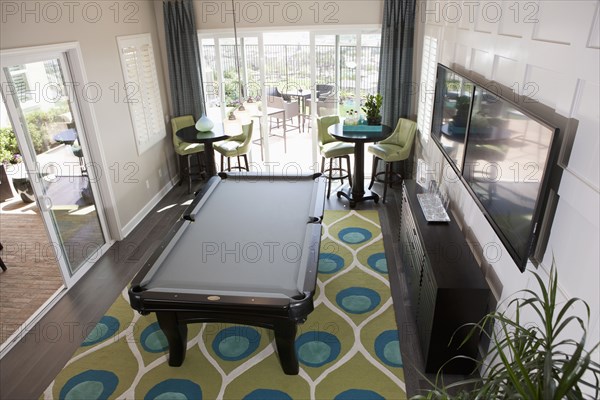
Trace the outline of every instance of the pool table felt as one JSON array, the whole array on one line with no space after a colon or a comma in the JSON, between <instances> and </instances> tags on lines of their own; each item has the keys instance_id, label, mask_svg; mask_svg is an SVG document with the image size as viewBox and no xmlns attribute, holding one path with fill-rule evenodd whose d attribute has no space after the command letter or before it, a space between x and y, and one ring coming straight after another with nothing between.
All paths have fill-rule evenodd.
<instances>
[{"instance_id":1,"label":"pool table felt","mask_svg":"<svg viewBox=\"0 0 600 400\"><path fill-rule=\"evenodd\" d=\"M181 221L176 234L141 284L148 290L205 294L274 297L291 297L302 293L307 256L313 229L320 229L320 224L309 223L310 218L322 217L313 215L318 188L313 179L298 180L282 185L280 181L261 180L257 181L228 178L220 181L211 187L191 213L196 222Z\"/></svg>"}]
</instances>

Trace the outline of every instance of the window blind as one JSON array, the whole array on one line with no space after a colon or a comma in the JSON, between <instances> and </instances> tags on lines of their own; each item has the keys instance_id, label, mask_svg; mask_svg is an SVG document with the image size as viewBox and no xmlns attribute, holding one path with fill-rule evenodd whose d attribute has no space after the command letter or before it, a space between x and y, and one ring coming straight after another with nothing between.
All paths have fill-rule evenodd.
<instances>
[{"instance_id":1,"label":"window blind","mask_svg":"<svg viewBox=\"0 0 600 400\"><path fill-rule=\"evenodd\" d=\"M163 113L159 86L150 34L119 37L118 44L125 83L123 96L129 107L133 125L138 155L140 155L166 136L166 130L162 118Z\"/></svg>"},{"instance_id":2,"label":"window blind","mask_svg":"<svg viewBox=\"0 0 600 400\"><path fill-rule=\"evenodd\" d=\"M422 65L420 99L418 110L417 127L424 136L428 141L431 131L431 127L436 78L437 62L437 39L429 36L424 36Z\"/></svg>"}]
</instances>

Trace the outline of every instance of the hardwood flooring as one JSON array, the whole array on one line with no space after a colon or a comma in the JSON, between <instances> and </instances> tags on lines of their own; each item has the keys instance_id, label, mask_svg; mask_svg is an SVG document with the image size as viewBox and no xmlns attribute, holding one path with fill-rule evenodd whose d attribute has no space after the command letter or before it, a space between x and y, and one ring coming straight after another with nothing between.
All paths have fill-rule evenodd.
<instances>
[{"instance_id":1,"label":"hardwood flooring","mask_svg":"<svg viewBox=\"0 0 600 400\"><path fill-rule=\"evenodd\" d=\"M38 398L78 347L91 327L99 320L139 269L145 259L158 246L166 231L182 213L191 195L187 195L186 184L172 189L125 240L117 243L100 259L95 267L70 290L0 362L0 399L34 399ZM397 240L399 216L398 206L401 198L400 187L389 190L386 204L369 202L360 203L356 209L375 209L379 211L387 257L389 273L399 332L407 391L410 396L417 394L421 388L428 387L419 370L423 372L423 363L420 355L418 339L399 255L400 247ZM348 209L348 203L344 199L338 200L332 187L332 197L326 201L326 209ZM455 377L447 377L447 382ZM382 189L376 185L374 189Z\"/></svg>"},{"instance_id":2,"label":"hardwood flooring","mask_svg":"<svg viewBox=\"0 0 600 400\"><path fill-rule=\"evenodd\" d=\"M55 249L48 238L41 216L38 212L31 211L22 213L0 213L0 241L3 245L2 258L7 267L6 271L0 272L0 343L4 342L23 324L63 285L63 281L56 258Z\"/></svg>"}]
</instances>

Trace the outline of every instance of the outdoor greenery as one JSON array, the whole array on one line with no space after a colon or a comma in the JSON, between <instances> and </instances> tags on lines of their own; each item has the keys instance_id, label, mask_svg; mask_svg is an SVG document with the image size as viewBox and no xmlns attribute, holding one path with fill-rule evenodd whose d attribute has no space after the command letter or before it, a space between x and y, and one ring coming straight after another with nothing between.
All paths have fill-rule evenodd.
<instances>
[{"instance_id":1,"label":"outdoor greenery","mask_svg":"<svg viewBox=\"0 0 600 400\"><path fill-rule=\"evenodd\" d=\"M40 154L48 150L51 144L50 135L56 132L56 124L64 124L62 114L69 112L68 105L65 104L58 107L53 107L49 112L38 111L28 112L26 115L27 128L29 132L36 154ZM20 152L15 135L11 127L0 128L0 163L13 163L21 161Z\"/></svg>"},{"instance_id":2,"label":"outdoor greenery","mask_svg":"<svg viewBox=\"0 0 600 400\"><path fill-rule=\"evenodd\" d=\"M480 362L481 367L487 368L482 378L465 380L443 387L436 387L427 394L413 397L413 399L519 399L537 400L583 399L586 392L589 398L600 399L600 365L591 359L591 354L598 349L600 343L594 344L589 352L585 350L590 310L588 304L576 297L561 304L557 302L558 279L556 269L553 264L547 286L537 272L532 272L539 287L540 294L528 289L520 292L525 296L510 301L505 312L494 311L488 315L478 324L473 325L469 335L463 344L471 337L482 333L490 337L491 349L486 363ZM573 309L578 303L587 311L586 319L573 314ZM527 322L521 318L526 312L529 317L537 316L537 323ZM579 339L566 329L576 327L580 334ZM487 327L495 324L491 332Z\"/></svg>"},{"instance_id":3,"label":"outdoor greenery","mask_svg":"<svg viewBox=\"0 0 600 400\"><path fill-rule=\"evenodd\" d=\"M15 155L20 153L17 143L16 138L11 127L5 128L0 128L0 163L4 164L8 163L12 163L16 161Z\"/></svg>"}]
</instances>

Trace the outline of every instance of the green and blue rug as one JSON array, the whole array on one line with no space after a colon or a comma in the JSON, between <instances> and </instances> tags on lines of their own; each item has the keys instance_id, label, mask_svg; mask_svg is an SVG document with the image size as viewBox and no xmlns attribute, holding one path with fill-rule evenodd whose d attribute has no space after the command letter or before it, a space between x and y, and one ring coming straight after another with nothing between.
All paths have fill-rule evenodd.
<instances>
[{"instance_id":1,"label":"green and blue rug","mask_svg":"<svg viewBox=\"0 0 600 400\"><path fill-rule=\"evenodd\" d=\"M203 399L286 400L309 399L363 400L406 399L402 361L387 273L387 266L377 211L327 211L325 215L314 310L299 328L296 343L300 364L300 373L296 376L287 376L282 372L275 349L272 331L255 327L213 323L189 325L187 356L182 367L172 368L167 365L167 343L153 315L141 316L132 310L128 303L126 289L90 333L80 348L41 397L48 399L182 399L196 400Z\"/></svg>"}]
</instances>

